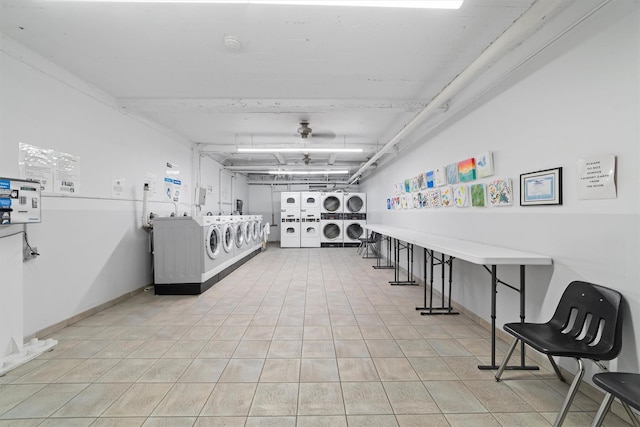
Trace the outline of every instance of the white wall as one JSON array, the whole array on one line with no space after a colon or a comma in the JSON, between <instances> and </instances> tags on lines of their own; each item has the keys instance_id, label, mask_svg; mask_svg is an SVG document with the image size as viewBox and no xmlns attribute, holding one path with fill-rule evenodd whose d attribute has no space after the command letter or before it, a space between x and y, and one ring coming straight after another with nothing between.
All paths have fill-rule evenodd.
<instances>
[{"instance_id":1,"label":"white wall","mask_svg":"<svg viewBox=\"0 0 640 427\"><path fill-rule=\"evenodd\" d=\"M545 322L551 316L561 294L571 280L583 280L600 284L619 290L633 309L625 312L622 354L611 366L615 370L640 371L640 323L640 268L639 149L640 86L638 2L612 2L532 61L528 68L518 72L518 78L505 81L484 104L456 117L436 132L426 136L392 162L383 165L360 184L369 196L368 206L370 222L392 224L449 236L549 255L554 261L553 267L528 267L526 319ZM393 195L393 184L430 169L480 154L485 151L494 151L495 177L508 177L513 180L516 203L512 207L492 208L448 208L396 211L386 211L386 198ZM617 155L617 200L577 200L577 159L607 154ZM559 166L564 168L564 202L562 206L519 207L519 174ZM483 268L456 260L453 299L490 322L490 276ZM498 294L498 325L518 319L518 295L502 286ZM518 268L502 268L497 273L508 283L518 284ZM573 363L564 363L567 368L574 370Z\"/></svg>"},{"instance_id":2,"label":"white wall","mask_svg":"<svg viewBox=\"0 0 640 427\"><path fill-rule=\"evenodd\" d=\"M38 258L24 263L24 334L29 335L153 282L147 232L141 229L141 204L143 183L148 172L157 176L158 191L149 206L154 213L165 216L175 209L173 203L163 201L162 182L168 161L179 166L183 187L183 202L178 207L179 213L191 211L192 185L192 152L189 143L157 127L123 113L108 96L11 40L3 36L0 55L1 74L0 85L0 176L19 177L18 148L19 141L80 156L80 192L72 197L45 195L42 201L42 223L29 225L27 229L30 242L42 254ZM126 192L122 197L112 198L112 181L113 177L126 179ZM7 249L1 246L0 258L5 258Z\"/></svg>"}]
</instances>

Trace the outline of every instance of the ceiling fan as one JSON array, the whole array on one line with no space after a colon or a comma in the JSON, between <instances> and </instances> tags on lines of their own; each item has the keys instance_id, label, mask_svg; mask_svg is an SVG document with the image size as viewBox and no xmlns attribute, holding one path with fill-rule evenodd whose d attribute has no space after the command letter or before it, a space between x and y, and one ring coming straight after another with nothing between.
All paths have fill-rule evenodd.
<instances>
[{"instance_id":1,"label":"ceiling fan","mask_svg":"<svg viewBox=\"0 0 640 427\"><path fill-rule=\"evenodd\" d=\"M335 138L335 133L330 132L326 132L322 133L312 132L312 129L309 125L309 121L301 121L299 129L298 127L297 132L302 139L307 139L312 136L314 139L321 138L331 139Z\"/></svg>"},{"instance_id":2,"label":"ceiling fan","mask_svg":"<svg viewBox=\"0 0 640 427\"><path fill-rule=\"evenodd\" d=\"M310 164L311 160L311 159L308 153L305 153L302 160L303 160L304 164L308 166Z\"/></svg>"}]
</instances>

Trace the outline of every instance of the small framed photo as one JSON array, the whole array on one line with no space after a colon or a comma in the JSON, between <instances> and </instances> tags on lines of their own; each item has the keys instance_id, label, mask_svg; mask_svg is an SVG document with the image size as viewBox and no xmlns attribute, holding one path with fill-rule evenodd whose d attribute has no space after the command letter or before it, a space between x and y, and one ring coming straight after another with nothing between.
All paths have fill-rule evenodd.
<instances>
[{"instance_id":1,"label":"small framed photo","mask_svg":"<svg viewBox=\"0 0 640 427\"><path fill-rule=\"evenodd\" d=\"M562 167L544 170L522 174L520 176L520 206L550 205L562 205Z\"/></svg>"}]
</instances>

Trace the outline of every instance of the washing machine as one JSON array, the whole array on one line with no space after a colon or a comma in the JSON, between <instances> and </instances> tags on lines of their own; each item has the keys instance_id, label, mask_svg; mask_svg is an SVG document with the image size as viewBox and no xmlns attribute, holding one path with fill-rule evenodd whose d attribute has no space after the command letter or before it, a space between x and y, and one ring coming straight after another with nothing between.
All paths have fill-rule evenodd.
<instances>
[{"instance_id":1,"label":"washing machine","mask_svg":"<svg viewBox=\"0 0 640 427\"><path fill-rule=\"evenodd\" d=\"M328 214L343 213L343 193L337 192L323 192L320 194L321 212L323 214Z\"/></svg>"},{"instance_id":2,"label":"washing machine","mask_svg":"<svg viewBox=\"0 0 640 427\"><path fill-rule=\"evenodd\" d=\"M244 233L246 221L244 220L242 216L232 216L231 223L233 228L234 242L234 254L239 255L243 253L246 249L245 240L245 235Z\"/></svg>"},{"instance_id":3,"label":"washing machine","mask_svg":"<svg viewBox=\"0 0 640 427\"><path fill-rule=\"evenodd\" d=\"M327 218L329 219L321 219L320 223L321 235L321 247L334 247L343 245L343 219Z\"/></svg>"},{"instance_id":4,"label":"washing machine","mask_svg":"<svg viewBox=\"0 0 640 427\"><path fill-rule=\"evenodd\" d=\"M343 193L344 213L362 214L366 214L366 193Z\"/></svg>"},{"instance_id":5,"label":"washing machine","mask_svg":"<svg viewBox=\"0 0 640 427\"><path fill-rule=\"evenodd\" d=\"M251 222L252 224L252 232L253 240L257 243L261 243L262 239L262 216L260 215L254 215Z\"/></svg>"},{"instance_id":6,"label":"washing machine","mask_svg":"<svg viewBox=\"0 0 640 427\"><path fill-rule=\"evenodd\" d=\"M300 247L321 247L321 213L318 201L317 207L311 208L302 208L301 211L300 236Z\"/></svg>"},{"instance_id":7,"label":"washing machine","mask_svg":"<svg viewBox=\"0 0 640 427\"><path fill-rule=\"evenodd\" d=\"M365 226L367 221L362 216L365 214L351 214L345 213L343 221L343 239L345 246L359 246L361 242L360 239L366 237L366 231Z\"/></svg>"},{"instance_id":8,"label":"washing machine","mask_svg":"<svg viewBox=\"0 0 640 427\"><path fill-rule=\"evenodd\" d=\"M218 227L221 237L222 252L224 259L228 262L234 258L235 254L234 247L235 247L234 224L230 216L218 216L214 217Z\"/></svg>"},{"instance_id":9,"label":"washing machine","mask_svg":"<svg viewBox=\"0 0 640 427\"><path fill-rule=\"evenodd\" d=\"M321 193L317 192L300 192L300 210L315 209L320 209L321 205Z\"/></svg>"},{"instance_id":10,"label":"washing machine","mask_svg":"<svg viewBox=\"0 0 640 427\"><path fill-rule=\"evenodd\" d=\"M300 192L281 192L281 210L288 209L300 209L301 206L300 201L301 199Z\"/></svg>"},{"instance_id":11,"label":"washing machine","mask_svg":"<svg viewBox=\"0 0 640 427\"><path fill-rule=\"evenodd\" d=\"M300 213L299 209L283 209L281 212L281 225L280 246L283 248L300 248Z\"/></svg>"},{"instance_id":12,"label":"washing machine","mask_svg":"<svg viewBox=\"0 0 640 427\"><path fill-rule=\"evenodd\" d=\"M200 294L214 284L209 281L225 259L225 255L221 249L221 234L214 217L210 216L203 217L165 217L155 218L153 231L154 245L153 257L154 261L154 281L156 294Z\"/></svg>"},{"instance_id":13,"label":"washing machine","mask_svg":"<svg viewBox=\"0 0 640 427\"><path fill-rule=\"evenodd\" d=\"M254 245L255 241L253 233L253 218L250 216L245 216L245 220L244 224L243 229L244 238L246 247L248 248Z\"/></svg>"}]
</instances>

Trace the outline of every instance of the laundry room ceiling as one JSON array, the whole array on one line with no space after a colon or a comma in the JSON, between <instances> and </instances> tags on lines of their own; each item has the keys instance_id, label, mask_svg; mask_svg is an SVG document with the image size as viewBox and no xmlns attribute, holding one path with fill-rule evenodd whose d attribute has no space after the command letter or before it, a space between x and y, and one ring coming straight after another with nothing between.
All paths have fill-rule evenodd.
<instances>
[{"instance_id":1,"label":"laundry room ceiling","mask_svg":"<svg viewBox=\"0 0 640 427\"><path fill-rule=\"evenodd\" d=\"M465 0L459 10L239 4L217 4L189 1L159 2L131 2L32 0L1 0L0 31L11 38L115 98L119 107L163 126L184 137L233 170L262 175L267 169L293 167L305 168L344 167L353 173L406 125L418 112L531 6L534 0ZM329 148L329 153L237 153L238 147ZM336 153L331 148L361 148L363 153ZM305 121L312 130L306 139L297 131Z\"/></svg>"}]
</instances>

